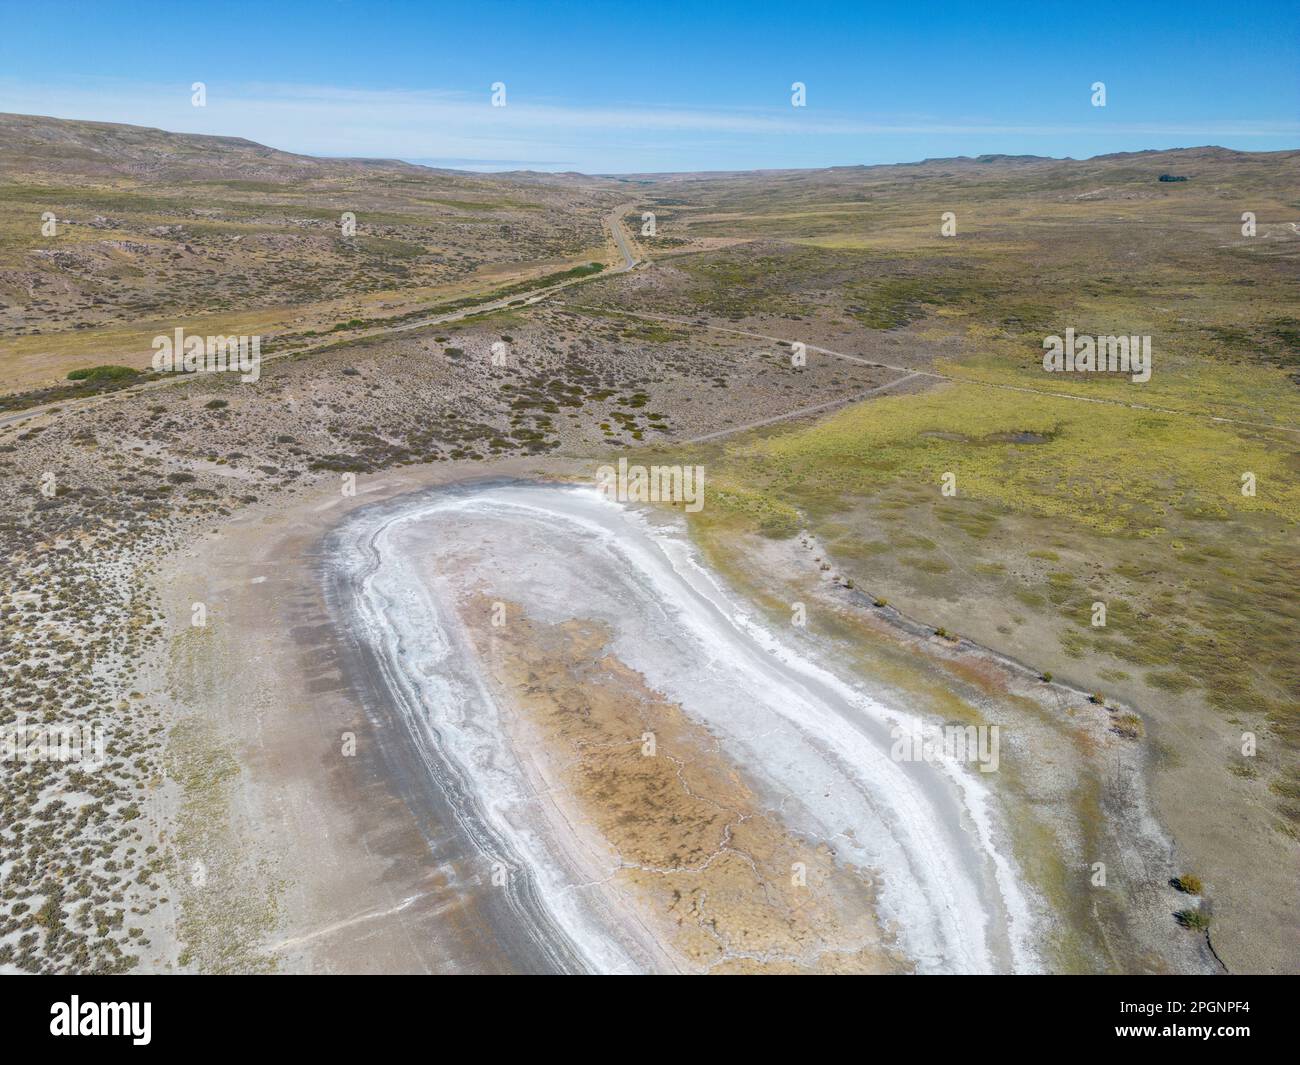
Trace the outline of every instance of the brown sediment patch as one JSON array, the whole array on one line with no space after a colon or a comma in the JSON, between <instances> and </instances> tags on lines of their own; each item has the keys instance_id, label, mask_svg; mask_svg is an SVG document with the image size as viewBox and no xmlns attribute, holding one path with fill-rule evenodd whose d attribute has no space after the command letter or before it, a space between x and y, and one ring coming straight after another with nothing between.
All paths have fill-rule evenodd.
<instances>
[{"instance_id":1,"label":"brown sediment patch","mask_svg":"<svg viewBox=\"0 0 1300 1065\"><path fill-rule=\"evenodd\" d=\"M595 834L612 855L612 872L603 886L633 904L658 939L687 967L717 972L900 972L909 967L876 917L872 873L840 862L830 844L793 835L767 808L707 730L606 649L610 634L602 624L579 619L551 625L529 619L517 605L507 605L507 625L474 631L475 645L507 708L515 749L549 785L548 795L569 827ZM493 597L479 593L466 606L486 618Z\"/></svg>"}]
</instances>

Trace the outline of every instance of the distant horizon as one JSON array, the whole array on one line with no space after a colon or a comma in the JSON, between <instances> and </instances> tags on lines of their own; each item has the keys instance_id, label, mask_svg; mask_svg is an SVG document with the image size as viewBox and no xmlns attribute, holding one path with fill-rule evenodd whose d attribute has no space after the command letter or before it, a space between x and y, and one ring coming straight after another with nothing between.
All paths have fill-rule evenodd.
<instances>
[{"instance_id":1,"label":"distant horizon","mask_svg":"<svg viewBox=\"0 0 1300 1065\"><path fill-rule=\"evenodd\" d=\"M1173 152L1222 151L1240 154L1275 154L1300 151L1300 145L1271 149L1238 149L1211 143L1185 145L1168 148L1144 148L1085 156L1054 156L1025 153L986 152L975 155L940 156L886 163L847 162L805 167L762 166L745 169L730 168L665 171L625 171L539 170L522 165L485 169L474 166L475 160L441 160L384 156L330 155L296 151L249 138L238 133L192 133L160 127L88 118L75 118L33 113L0 111L0 117L11 115L19 117L126 127L156 131L167 135L213 137L223 139L235 139L283 153L327 161L395 162L429 169L481 175L523 173L550 176L572 173L583 177L612 179L741 173L813 172L825 170L925 165L929 163L960 162L978 163L982 160L1015 160L1083 163L1114 156L1164 154Z\"/></svg>"},{"instance_id":2,"label":"distant horizon","mask_svg":"<svg viewBox=\"0 0 1300 1065\"><path fill-rule=\"evenodd\" d=\"M11 12L0 48L0 110L153 127L177 132L236 135L308 156L426 160L450 169L618 174L810 169L992 154L1074 158L1215 143L1239 151L1286 151L1300 141L1300 9L1276 0L1230 7L1192 0L1177 10L1104 0L1078 7L1031 10L996 0L977 6L923 2L881 8L837 1L810 8L719 2L700 10L667 2L649 17L639 5L613 0L596 11L577 4L432 6L403 0L376 6L359 0L182 6L139 0L128 8L53 0L40 8ZM193 84L204 84L203 106L192 105Z\"/></svg>"}]
</instances>

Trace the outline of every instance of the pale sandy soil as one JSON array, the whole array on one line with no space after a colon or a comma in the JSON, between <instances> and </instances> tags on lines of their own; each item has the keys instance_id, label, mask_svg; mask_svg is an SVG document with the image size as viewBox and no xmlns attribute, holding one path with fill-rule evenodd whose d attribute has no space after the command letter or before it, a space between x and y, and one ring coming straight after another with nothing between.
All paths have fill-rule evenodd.
<instances>
[{"instance_id":1,"label":"pale sandy soil","mask_svg":"<svg viewBox=\"0 0 1300 1065\"><path fill-rule=\"evenodd\" d=\"M199 859L207 866L204 884L184 889L185 915L179 928L193 968L222 971L387 972L510 971L528 964L495 938L482 909L482 890L463 869L453 833L410 795L416 766L387 763L379 742L358 742L355 757L339 757L347 733L366 737L364 710L352 699L314 565L322 535L353 507L466 474L451 464L369 479L354 499L330 490L308 494L283 509L254 508L182 553L159 575L166 612L185 620L194 601L208 603L208 626L186 632L171 656L168 681L182 741L173 741L173 764L206 766L227 762L230 774L214 787L209 776L183 772L180 828L187 867ZM535 467L536 461L520 460L516 473Z\"/></svg>"}]
</instances>

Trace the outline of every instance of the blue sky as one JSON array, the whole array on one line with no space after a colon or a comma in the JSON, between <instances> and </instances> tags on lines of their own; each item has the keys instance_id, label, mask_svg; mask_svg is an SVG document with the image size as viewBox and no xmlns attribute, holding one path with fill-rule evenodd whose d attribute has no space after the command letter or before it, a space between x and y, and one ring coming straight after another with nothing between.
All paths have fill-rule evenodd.
<instances>
[{"instance_id":1,"label":"blue sky","mask_svg":"<svg viewBox=\"0 0 1300 1065\"><path fill-rule=\"evenodd\" d=\"M1107 152L1212 144L1257 151L1300 147L1300 5L1294 2L984 4L870 3L621 3L366 2L359 0L230 2L0 2L0 109L237 136L308 154L396 157L470 169L572 169L598 173L848 165L997 152L1083 157ZM789 105L795 80L807 85L807 107ZM205 82L208 106L192 107L190 85ZM493 82L506 85L506 107L489 104ZM1106 107L1091 106L1091 85L1105 82Z\"/></svg>"}]
</instances>

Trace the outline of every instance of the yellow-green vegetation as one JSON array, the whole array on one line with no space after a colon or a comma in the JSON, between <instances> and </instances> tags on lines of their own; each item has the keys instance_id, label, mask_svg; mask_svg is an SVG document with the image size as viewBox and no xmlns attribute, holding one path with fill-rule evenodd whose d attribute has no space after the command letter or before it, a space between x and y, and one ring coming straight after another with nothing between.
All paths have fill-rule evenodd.
<instances>
[{"instance_id":1,"label":"yellow-green vegetation","mask_svg":"<svg viewBox=\"0 0 1300 1065\"><path fill-rule=\"evenodd\" d=\"M1092 675L1099 667L1138 666L1145 686L1176 698L1199 693L1230 720L1277 737L1286 756L1271 759L1270 785L1283 831L1294 835L1300 822L1300 796L1286 785L1300 738L1294 695L1300 688L1300 658L1294 649L1300 609L1292 592L1300 575L1295 539L1300 512L1296 436L1181 414L1168 414L966 384L944 383L922 394L879 398L843 410L811 426L739 439L704 458L711 478L707 507L692 519L698 527L784 537L806 526L825 538L837 567L870 592L883 566L901 586L928 596L977 595L1015 603L1054 632L1062 651ZM1241 392L1291 386L1271 367L1241 369ZM1116 734L1136 741L1146 734L1139 716L1120 713L1111 721ZM1091 623L1091 605L1100 598L1109 608L1104 626ZM955 474L956 496L944 497L940 488L945 474ZM1255 474L1255 495L1242 495L1244 472Z\"/></svg>"},{"instance_id":2,"label":"yellow-green vegetation","mask_svg":"<svg viewBox=\"0 0 1300 1065\"><path fill-rule=\"evenodd\" d=\"M1181 926L1191 931L1204 932L1210 927L1211 920L1208 915L1197 910L1183 909L1174 914L1175 918Z\"/></svg>"},{"instance_id":3,"label":"yellow-green vegetation","mask_svg":"<svg viewBox=\"0 0 1300 1065\"><path fill-rule=\"evenodd\" d=\"M1300 490L1289 468L1296 450L1287 441L1217 425L1206 420L965 385L946 385L919 396L885 397L846 409L812 428L737 448L729 453L729 479L764 488L733 500L731 491L721 497L720 503L758 509L757 495L768 507L792 503L815 514L841 510L849 497L863 495L902 477L914 484L933 485L937 493L944 473L955 473L958 493L1051 518L1064 518L1103 533L1154 535L1162 531L1169 514L1192 505L1195 518L1227 518L1232 511L1266 512L1290 521L1300 520ZM1256 474L1257 495L1242 496L1242 472Z\"/></svg>"},{"instance_id":4,"label":"yellow-green vegetation","mask_svg":"<svg viewBox=\"0 0 1300 1065\"><path fill-rule=\"evenodd\" d=\"M996 335L993 331L976 327L971 332L978 342L977 351L959 361L941 360L936 368L963 382L980 382L1008 389L1030 389L1088 400L1098 407L1177 412L1228 419L1246 424L1245 428L1300 427L1300 392L1286 370L1266 364L1225 364L1214 357L1219 350L1170 323L1162 334L1156 324L1157 335L1177 339L1155 344L1151 380L1136 385L1124 374L1043 373L1041 346ZM1121 330L1124 313L1112 311L1093 326L1098 336ZM1292 442L1300 441L1300 431L1289 435ZM1135 314L1127 316L1128 321L1142 320ZM1040 409L1039 400L1033 399L1034 410ZM1054 326L1050 332L1060 333L1061 326Z\"/></svg>"},{"instance_id":5,"label":"yellow-green vegetation","mask_svg":"<svg viewBox=\"0 0 1300 1065\"><path fill-rule=\"evenodd\" d=\"M82 380L98 380L127 378L136 376L140 371L133 368L110 364L80 369L69 372L66 379L75 381Z\"/></svg>"}]
</instances>

